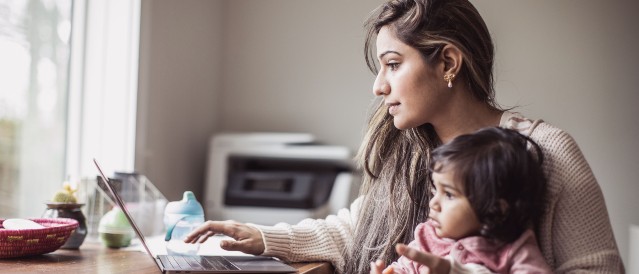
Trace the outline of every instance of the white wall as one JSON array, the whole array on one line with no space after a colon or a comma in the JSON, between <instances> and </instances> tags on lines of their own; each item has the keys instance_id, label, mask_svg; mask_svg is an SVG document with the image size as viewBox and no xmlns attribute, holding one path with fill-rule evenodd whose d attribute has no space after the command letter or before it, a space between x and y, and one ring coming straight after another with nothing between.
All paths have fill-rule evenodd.
<instances>
[{"instance_id":1,"label":"white wall","mask_svg":"<svg viewBox=\"0 0 639 274\"><path fill-rule=\"evenodd\" d=\"M292 131L312 133L324 142L349 146L356 149L360 143L368 109L373 97L371 88L374 78L363 61L363 24L369 12L377 6L378 1L363 0L353 1L332 0L328 1L306 1L270 0L266 1L229 1L226 13L224 68L220 115L221 129L235 131Z\"/></svg>"},{"instance_id":2,"label":"white wall","mask_svg":"<svg viewBox=\"0 0 639 274\"><path fill-rule=\"evenodd\" d=\"M150 178L170 200L179 199L183 191L188 189L201 194L206 160L206 148L209 137L217 126L217 119L219 112L215 105L220 84L222 27L220 1L192 0L184 1L144 0L142 4L139 89L135 169Z\"/></svg>"},{"instance_id":3,"label":"white wall","mask_svg":"<svg viewBox=\"0 0 639 274\"><path fill-rule=\"evenodd\" d=\"M151 178L170 199L177 199L181 190L192 189L201 194L208 137L218 131L291 131L310 132L326 143L357 149L373 95L371 89L374 78L367 69L363 57L363 19L382 0L320 1L277 0L260 1L238 0L192 0L184 1L148 0L143 2L140 78L141 105L140 112L136 164L137 169ZM599 181L605 197L616 238L624 260L628 263L628 231L630 224L639 224L639 199L633 199L639 192L639 146L632 139L639 134L638 92L639 46L638 18L639 2L627 0L601 1L594 0L576 1L524 1L492 0L474 2L489 25L496 43L496 85L498 101L507 106L519 105L518 110L533 118L541 118L568 131L577 140Z\"/></svg>"},{"instance_id":4,"label":"white wall","mask_svg":"<svg viewBox=\"0 0 639 274\"><path fill-rule=\"evenodd\" d=\"M639 2L622 0L608 1L589 0L585 1L496 1L475 1L478 9L488 23L496 44L496 88L498 101L507 105L521 105L520 111L531 117L538 117L567 131L575 138L591 166L604 194L619 249L627 265L629 261L629 229L631 224L639 224L639 183L639 147L635 139L639 133L639 109L636 105L639 101L639 51L639 33L636 28L639 24Z\"/></svg>"}]
</instances>

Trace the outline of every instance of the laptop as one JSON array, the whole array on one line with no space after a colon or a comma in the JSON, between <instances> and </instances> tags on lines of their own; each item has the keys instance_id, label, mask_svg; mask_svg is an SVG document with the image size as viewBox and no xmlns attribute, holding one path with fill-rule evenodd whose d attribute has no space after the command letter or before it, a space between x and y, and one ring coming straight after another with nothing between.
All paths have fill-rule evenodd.
<instances>
[{"instance_id":1,"label":"laptop","mask_svg":"<svg viewBox=\"0 0 639 274\"><path fill-rule=\"evenodd\" d=\"M297 273L296 269L284 263L270 257L260 256L194 256L160 255L153 257L143 235L128 211L123 201L108 179L104 174L100 166L97 161L93 159L94 163L97 168L102 179L116 203L122 210L146 251L158 267L162 273Z\"/></svg>"}]
</instances>

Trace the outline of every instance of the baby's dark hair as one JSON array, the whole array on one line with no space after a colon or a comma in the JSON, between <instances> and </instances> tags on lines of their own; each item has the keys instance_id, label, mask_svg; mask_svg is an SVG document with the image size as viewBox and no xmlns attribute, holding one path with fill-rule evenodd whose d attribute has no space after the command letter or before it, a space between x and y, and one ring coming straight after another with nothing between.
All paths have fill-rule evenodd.
<instances>
[{"instance_id":1,"label":"baby's dark hair","mask_svg":"<svg viewBox=\"0 0 639 274\"><path fill-rule=\"evenodd\" d=\"M480 234L485 237L506 242L511 242L515 240L528 228L537 225L542 213L546 186L546 179L542 169L543 155L538 144L529 138L513 130L495 127L480 130L472 134L462 135L457 137L449 143L439 147L432 152L431 172L453 172L453 176L463 184L463 190L482 225ZM530 143L531 151L527 150ZM506 206L501 202L505 200Z\"/></svg>"}]
</instances>

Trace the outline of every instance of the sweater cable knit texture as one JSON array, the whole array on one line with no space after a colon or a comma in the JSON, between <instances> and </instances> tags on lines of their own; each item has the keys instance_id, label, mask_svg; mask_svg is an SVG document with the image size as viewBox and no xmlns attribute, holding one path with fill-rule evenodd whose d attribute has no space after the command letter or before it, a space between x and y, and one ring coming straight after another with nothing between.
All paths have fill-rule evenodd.
<instances>
[{"instance_id":1,"label":"sweater cable knit texture","mask_svg":"<svg viewBox=\"0 0 639 274\"><path fill-rule=\"evenodd\" d=\"M499 126L516 130L531 137L542 149L545 159L543 168L548 178L548 186L544 212L537 234L540 247L546 261L556 273L624 273L624 268L614 238L602 192L587 162L573 138L567 133L540 120L530 120L518 113L504 112ZM349 209L343 209L325 219L306 219L295 225L281 223L274 226L253 225L261 231L266 246L264 255L277 257L290 262L313 261L327 261L332 263L338 272L342 273L345 261L342 255L342 248L353 243L352 235L362 199L361 197L354 201Z\"/></svg>"}]
</instances>

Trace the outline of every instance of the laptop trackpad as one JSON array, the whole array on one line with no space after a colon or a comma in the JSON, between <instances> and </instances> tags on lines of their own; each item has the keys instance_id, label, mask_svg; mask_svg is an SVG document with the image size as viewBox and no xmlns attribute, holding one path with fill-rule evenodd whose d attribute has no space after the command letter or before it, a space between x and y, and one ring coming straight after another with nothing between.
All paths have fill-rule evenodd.
<instances>
[{"instance_id":1,"label":"laptop trackpad","mask_svg":"<svg viewBox=\"0 0 639 274\"><path fill-rule=\"evenodd\" d=\"M270 272L297 272L296 269L282 262L273 259L273 258L261 256L223 256L243 271Z\"/></svg>"}]
</instances>

